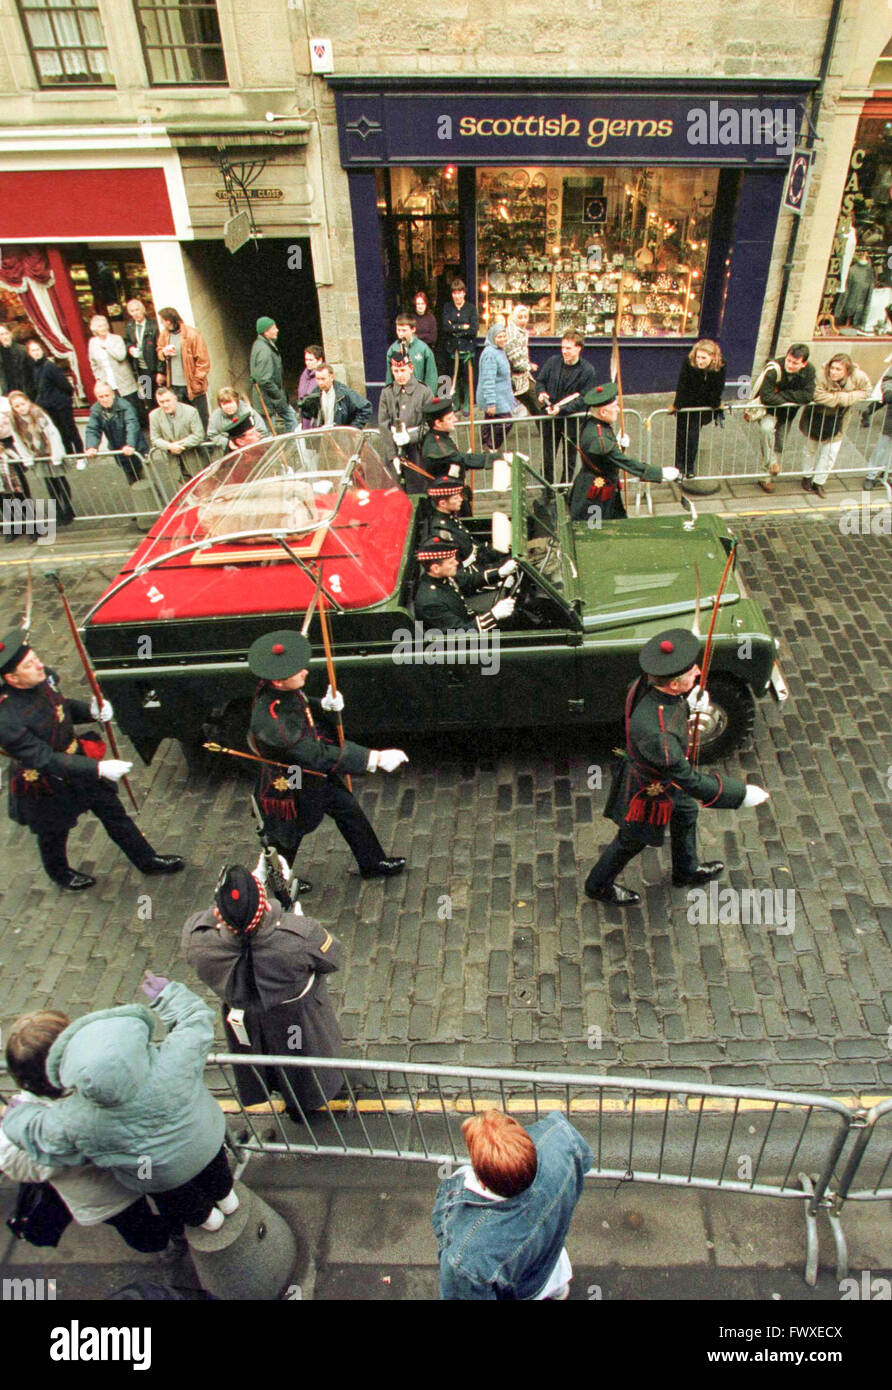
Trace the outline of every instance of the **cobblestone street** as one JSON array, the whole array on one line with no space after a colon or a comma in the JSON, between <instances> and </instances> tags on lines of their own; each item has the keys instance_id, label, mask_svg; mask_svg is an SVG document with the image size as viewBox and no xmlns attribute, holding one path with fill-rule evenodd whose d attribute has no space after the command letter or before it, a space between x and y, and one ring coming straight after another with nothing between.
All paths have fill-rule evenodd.
<instances>
[{"instance_id":1,"label":"cobblestone street","mask_svg":"<svg viewBox=\"0 0 892 1390\"><path fill-rule=\"evenodd\" d=\"M702 814L701 857L727 862L719 887L781 890L796 916L793 933L760 923L692 923L687 893L669 884L668 851L647 851L626 873L629 886L645 889L641 906L623 915L587 901L581 885L597 849L613 832L601 815L615 734L559 731L477 740L471 748L432 738L409 745L411 764L398 777L367 779L360 796L386 849L409 857L405 877L364 884L331 822L306 841L301 870L315 885L304 907L343 939L347 966L332 987L349 1048L369 1056L473 1064L560 1065L697 1080L869 1094L892 1086L892 813L889 675L892 665L888 537L841 535L833 512L807 517L741 519L741 573L782 644L780 660L791 694L785 706L761 702L753 741L728 764L771 790L772 801L757 811ZM60 893L42 876L32 836L3 817L0 827L4 887L0 918L3 1025L28 1006L55 1005L75 1013L131 1001L145 967L197 984L178 958L180 928L188 912L208 904L223 859L256 860L257 847L246 799L251 782L222 761L208 773L189 773L178 744L170 741L147 770L138 763L132 778L143 807L139 821L159 852L184 852L191 868L177 879L143 879L115 849L93 817L85 817L71 837L71 863L99 878L96 888L80 896ZM67 695L85 692L55 593L35 565L35 647L60 672ZM117 566L64 569L74 614L81 614ZM10 622L22 605L23 569L6 567L0 571L3 610ZM591 765L605 769L602 789L587 790Z\"/></svg>"}]
</instances>

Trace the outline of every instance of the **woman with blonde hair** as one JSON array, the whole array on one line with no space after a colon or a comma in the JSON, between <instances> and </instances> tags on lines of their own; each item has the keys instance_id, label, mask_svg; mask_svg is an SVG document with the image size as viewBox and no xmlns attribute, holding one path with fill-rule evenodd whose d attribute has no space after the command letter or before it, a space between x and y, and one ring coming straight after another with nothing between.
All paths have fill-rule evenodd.
<instances>
[{"instance_id":1,"label":"woman with blonde hair","mask_svg":"<svg viewBox=\"0 0 892 1390\"><path fill-rule=\"evenodd\" d=\"M9 418L14 449L26 468L33 468L35 475L43 479L49 496L55 502L57 509L56 524L65 526L71 523L75 517L69 484L64 475L64 446L59 431L48 415L22 392L14 389L7 397L11 410Z\"/></svg>"},{"instance_id":2,"label":"woman with blonde hair","mask_svg":"<svg viewBox=\"0 0 892 1390\"><path fill-rule=\"evenodd\" d=\"M235 441L253 430L255 434L243 442L254 442L258 439L268 438L270 433L262 418L245 397L231 386L222 386L217 393L217 406L210 415L207 428L208 443L227 452L240 445Z\"/></svg>"},{"instance_id":3,"label":"woman with blonde hair","mask_svg":"<svg viewBox=\"0 0 892 1390\"><path fill-rule=\"evenodd\" d=\"M804 409L799 420L799 429L805 437L802 489L821 498L825 497L824 485L834 465L842 443L843 428L851 405L858 401L867 399L872 389L871 381L865 372L855 365L849 354L837 353L819 370L813 403Z\"/></svg>"},{"instance_id":4,"label":"woman with blonde hair","mask_svg":"<svg viewBox=\"0 0 892 1390\"><path fill-rule=\"evenodd\" d=\"M704 339L695 344L681 366L674 402L669 408L669 414L677 413L675 464L684 479L694 476L701 427L711 421L724 425L721 400L726 374L724 361L718 342Z\"/></svg>"}]
</instances>

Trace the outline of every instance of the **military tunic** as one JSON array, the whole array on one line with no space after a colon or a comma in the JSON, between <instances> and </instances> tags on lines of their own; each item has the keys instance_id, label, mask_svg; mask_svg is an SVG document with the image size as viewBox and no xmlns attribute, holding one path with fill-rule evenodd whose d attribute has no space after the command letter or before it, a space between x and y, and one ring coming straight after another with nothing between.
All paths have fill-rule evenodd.
<instances>
[{"instance_id":1,"label":"military tunic","mask_svg":"<svg viewBox=\"0 0 892 1390\"><path fill-rule=\"evenodd\" d=\"M124 810L115 786L98 775L98 758L105 749L96 735L85 746L93 742L96 756L86 755L75 733L75 725L94 722L87 703L63 698L54 672L48 671L45 681L27 689L17 689L3 682L0 691L0 747L10 755L12 763L8 795L8 809L11 820L26 826L36 835L43 865L50 878L60 882L69 871L66 846L69 833L81 815L91 810L100 820L110 836L137 867L144 868L154 857L153 849Z\"/></svg>"},{"instance_id":2,"label":"military tunic","mask_svg":"<svg viewBox=\"0 0 892 1390\"><path fill-rule=\"evenodd\" d=\"M626 514L619 486L620 469L647 482L658 482L662 480L662 470L659 466L643 463L624 454L619 446L615 432L608 423L589 417L583 428L580 443L582 454L579 471L574 480L570 494L570 514L572 520L586 520L599 514L589 508L599 507L601 520L624 518Z\"/></svg>"},{"instance_id":3,"label":"military tunic","mask_svg":"<svg viewBox=\"0 0 892 1390\"><path fill-rule=\"evenodd\" d=\"M261 768L257 795L264 814L267 833L280 852L293 858L303 837L317 827L325 814L331 815L357 859L360 869L371 869L386 856L364 813L338 774L359 775L366 773L370 749L346 740L342 749L328 728L328 720L317 699L308 699L301 690L280 691L264 680L258 688L252 709L249 740L260 756L288 766ZM302 770L299 780L287 770L293 766ZM322 731L317 723L317 717L325 723Z\"/></svg>"},{"instance_id":4,"label":"military tunic","mask_svg":"<svg viewBox=\"0 0 892 1390\"><path fill-rule=\"evenodd\" d=\"M463 570L473 569L482 570L482 566L494 566L496 570L508 557L494 550L489 546L477 543L471 533L465 528L454 514L434 511L422 528L421 535L422 543L436 535L451 543L457 548L459 560ZM490 584L497 581L497 573L487 570L483 582Z\"/></svg>"},{"instance_id":5,"label":"military tunic","mask_svg":"<svg viewBox=\"0 0 892 1390\"><path fill-rule=\"evenodd\" d=\"M415 614L426 630L484 632L497 627L497 621L490 612L474 614L465 602L464 595L474 593L485 587L486 578L482 572L472 567L466 570L459 570L455 578L439 577L423 574L419 581L415 597Z\"/></svg>"},{"instance_id":6,"label":"military tunic","mask_svg":"<svg viewBox=\"0 0 892 1390\"><path fill-rule=\"evenodd\" d=\"M699 803L714 809L736 809L742 805L747 788L739 778L696 770L688 760L689 708L686 696L666 694L640 678L630 687L626 707L626 748L615 775L604 813L620 827L619 833L591 871L585 887L592 890L608 886L627 863L647 846L662 846L667 823L670 829L673 871L679 878L690 877L698 867L696 832Z\"/></svg>"},{"instance_id":7,"label":"military tunic","mask_svg":"<svg viewBox=\"0 0 892 1390\"><path fill-rule=\"evenodd\" d=\"M274 901L255 930L243 938L218 925L213 908L191 915L183 928L181 947L183 956L223 1002L223 1022L231 1052L332 1057L343 1055L343 1040L324 977L342 967L342 945L318 920L284 910ZM337 1070L304 1069L268 1067L261 1072L267 1091L277 1090L285 1097L290 1112L300 1119L300 1111L316 1110L340 1091L344 1074ZM250 1068L236 1068L237 1087L244 1106L265 1101L264 1086ZM230 1008L244 1009L249 1045L241 1043L226 1019Z\"/></svg>"}]
</instances>

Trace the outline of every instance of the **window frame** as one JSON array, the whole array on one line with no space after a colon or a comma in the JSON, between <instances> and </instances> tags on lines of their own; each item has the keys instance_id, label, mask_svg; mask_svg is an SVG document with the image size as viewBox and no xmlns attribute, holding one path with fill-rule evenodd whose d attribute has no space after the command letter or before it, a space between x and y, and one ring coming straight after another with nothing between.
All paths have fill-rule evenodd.
<instances>
[{"instance_id":1,"label":"window frame","mask_svg":"<svg viewBox=\"0 0 892 1390\"><path fill-rule=\"evenodd\" d=\"M35 0L15 0L17 12L27 46L35 78L41 91L65 90L114 90L118 86L111 62L111 58L100 0L92 0L86 5L77 5L74 0L68 0L65 5L50 6L47 2L42 8ZM42 72L37 54L50 53L61 56L65 52L80 52L86 61L91 52L101 52L105 54L109 80L91 80L89 66L84 80L63 75L57 80L47 80ZM30 13L49 18L61 14L78 16L78 32L82 43L74 46L61 44L51 47L34 43L27 18ZM79 17L85 13L97 16L104 40L102 46L87 43L82 32Z\"/></svg>"},{"instance_id":2,"label":"window frame","mask_svg":"<svg viewBox=\"0 0 892 1390\"><path fill-rule=\"evenodd\" d=\"M153 89L177 88L181 87L221 89L231 87L230 78L220 19L218 0L177 0L176 6L166 4L161 0L133 0L133 10L145 66L148 86ZM212 10L216 16L219 39L219 44L194 44L150 43L143 19L144 11L154 15L165 12ZM182 51L190 55L205 50L218 49L225 75L223 79L194 78L171 80L156 80L153 74L152 54L167 54Z\"/></svg>"}]
</instances>

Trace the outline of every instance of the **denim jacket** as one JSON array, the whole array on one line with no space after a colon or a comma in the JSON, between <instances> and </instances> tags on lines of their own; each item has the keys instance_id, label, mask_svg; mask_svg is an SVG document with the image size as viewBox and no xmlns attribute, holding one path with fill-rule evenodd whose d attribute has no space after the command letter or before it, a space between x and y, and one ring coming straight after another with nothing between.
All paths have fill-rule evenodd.
<instances>
[{"instance_id":1,"label":"denim jacket","mask_svg":"<svg viewBox=\"0 0 892 1390\"><path fill-rule=\"evenodd\" d=\"M559 1258L585 1177L594 1160L589 1146L560 1112L553 1112L528 1128L537 1150L538 1169L532 1185L518 1196L497 1202L466 1189L462 1173L441 1181L434 1206L433 1223L439 1253L441 1298L445 1300L531 1300L541 1291Z\"/></svg>"}]
</instances>

